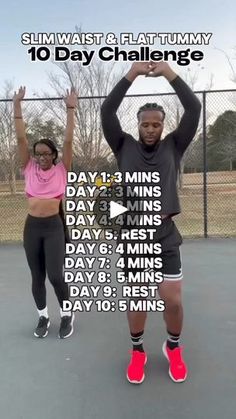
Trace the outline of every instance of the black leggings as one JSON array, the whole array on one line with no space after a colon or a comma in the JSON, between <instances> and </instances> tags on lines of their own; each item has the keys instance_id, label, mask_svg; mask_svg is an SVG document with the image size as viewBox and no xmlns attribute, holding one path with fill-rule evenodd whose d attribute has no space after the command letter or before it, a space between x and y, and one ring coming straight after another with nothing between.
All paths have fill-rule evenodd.
<instances>
[{"instance_id":1,"label":"black leggings","mask_svg":"<svg viewBox=\"0 0 236 419\"><path fill-rule=\"evenodd\" d=\"M45 286L46 272L49 279L54 289L61 308L62 306L62 302L69 299L69 294L68 285L64 283L63 272L63 268L65 253L65 236L62 221L60 215L55 215L43 218L39 217L35 217L28 215L26 219L24 230L24 246L29 267L30 267L32 278L32 291L35 302L38 309L41 310L46 307L46 288Z\"/></svg>"}]
</instances>

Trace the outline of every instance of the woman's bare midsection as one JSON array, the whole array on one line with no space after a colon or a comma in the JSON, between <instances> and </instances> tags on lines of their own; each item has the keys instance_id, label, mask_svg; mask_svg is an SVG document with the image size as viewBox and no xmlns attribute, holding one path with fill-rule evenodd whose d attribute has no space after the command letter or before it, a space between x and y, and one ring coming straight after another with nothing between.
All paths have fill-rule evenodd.
<instances>
[{"instance_id":1,"label":"woman's bare midsection","mask_svg":"<svg viewBox=\"0 0 236 419\"><path fill-rule=\"evenodd\" d=\"M32 197L28 199L28 212L31 216L40 217L46 217L58 214L59 212L59 206L60 200L54 198L52 199L43 199Z\"/></svg>"}]
</instances>

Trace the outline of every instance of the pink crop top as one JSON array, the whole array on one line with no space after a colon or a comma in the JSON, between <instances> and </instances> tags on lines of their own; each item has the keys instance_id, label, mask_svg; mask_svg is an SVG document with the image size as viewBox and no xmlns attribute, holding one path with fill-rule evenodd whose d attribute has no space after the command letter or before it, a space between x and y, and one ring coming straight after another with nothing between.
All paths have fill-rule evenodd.
<instances>
[{"instance_id":1,"label":"pink crop top","mask_svg":"<svg viewBox=\"0 0 236 419\"><path fill-rule=\"evenodd\" d=\"M25 188L26 196L31 197L35 197L45 199L53 199L51 198L62 199L64 196L65 190L67 182L67 172L64 166L62 161L47 170L42 170L33 158L30 159L23 171L25 179Z\"/></svg>"}]
</instances>

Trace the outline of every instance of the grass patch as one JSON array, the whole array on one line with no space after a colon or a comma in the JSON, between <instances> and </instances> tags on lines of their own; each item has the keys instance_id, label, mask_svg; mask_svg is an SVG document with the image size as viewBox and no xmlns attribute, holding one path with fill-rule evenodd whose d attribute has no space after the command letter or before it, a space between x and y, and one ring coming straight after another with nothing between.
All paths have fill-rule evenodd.
<instances>
[{"instance_id":1,"label":"grass patch","mask_svg":"<svg viewBox=\"0 0 236 419\"><path fill-rule=\"evenodd\" d=\"M225 188L222 192L222 188L216 186L209 189L208 194L208 232L209 236L236 236L236 187ZM1 221L0 232L0 242L13 241L22 241L22 236L25 219L27 215L27 201L23 193L14 195L3 193L0 196L0 217ZM178 227L184 237L202 237L204 233L203 204L202 188L191 187L186 187L180 194L180 198L182 213L175 218Z\"/></svg>"},{"instance_id":2,"label":"grass patch","mask_svg":"<svg viewBox=\"0 0 236 419\"><path fill-rule=\"evenodd\" d=\"M208 232L209 236L236 236L236 171L230 172L211 172L207 174L208 200L207 204L208 220ZM196 173L192 174L184 174L183 181L183 189L179 194L181 203L182 213L175 218L177 224L181 232L184 237L203 237L204 232L203 203L203 177L202 173ZM0 242L13 241L22 241L23 230L25 219L27 215L27 201L23 193L24 187L24 181L20 180L16 182L17 194L11 195L9 191L9 185L5 182L0 182L0 218L1 222L0 229Z\"/></svg>"}]
</instances>

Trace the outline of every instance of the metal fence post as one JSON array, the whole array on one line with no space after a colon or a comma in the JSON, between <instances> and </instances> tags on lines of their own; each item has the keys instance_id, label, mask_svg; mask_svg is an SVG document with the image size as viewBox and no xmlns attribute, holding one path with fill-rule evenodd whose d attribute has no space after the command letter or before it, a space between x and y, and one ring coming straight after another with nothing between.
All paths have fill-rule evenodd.
<instances>
[{"instance_id":1,"label":"metal fence post","mask_svg":"<svg viewBox=\"0 0 236 419\"><path fill-rule=\"evenodd\" d=\"M207 130L206 123L206 91L203 91L203 99L202 101L203 105L202 109L203 113L203 207L204 227L204 238L208 238L208 218L207 197L207 145L206 143L207 139L206 128Z\"/></svg>"}]
</instances>

